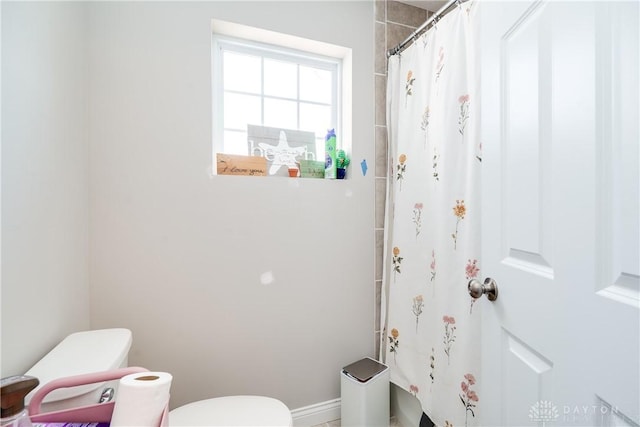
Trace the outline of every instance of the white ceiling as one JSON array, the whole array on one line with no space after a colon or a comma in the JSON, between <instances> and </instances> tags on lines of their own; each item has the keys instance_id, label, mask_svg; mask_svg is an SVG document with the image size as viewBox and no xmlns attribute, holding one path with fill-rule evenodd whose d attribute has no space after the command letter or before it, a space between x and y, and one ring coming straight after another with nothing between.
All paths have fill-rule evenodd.
<instances>
[{"instance_id":1,"label":"white ceiling","mask_svg":"<svg viewBox=\"0 0 640 427\"><path fill-rule=\"evenodd\" d=\"M438 10L448 2L445 0L397 0L403 3L408 4L414 6L434 12Z\"/></svg>"}]
</instances>

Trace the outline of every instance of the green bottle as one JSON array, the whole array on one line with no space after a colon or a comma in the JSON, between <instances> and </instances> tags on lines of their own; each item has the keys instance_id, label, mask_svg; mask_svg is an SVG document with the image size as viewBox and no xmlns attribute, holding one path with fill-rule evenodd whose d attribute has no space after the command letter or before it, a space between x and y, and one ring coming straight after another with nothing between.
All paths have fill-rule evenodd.
<instances>
[{"instance_id":1,"label":"green bottle","mask_svg":"<svg viewBox=\"0 0 640 427\"><path fill-rule=\"evenodd\" d=\"M336 137L334 129L330 129L327 134L325 138L325 179L336 179Z\"/></svg>"}]
</instances>

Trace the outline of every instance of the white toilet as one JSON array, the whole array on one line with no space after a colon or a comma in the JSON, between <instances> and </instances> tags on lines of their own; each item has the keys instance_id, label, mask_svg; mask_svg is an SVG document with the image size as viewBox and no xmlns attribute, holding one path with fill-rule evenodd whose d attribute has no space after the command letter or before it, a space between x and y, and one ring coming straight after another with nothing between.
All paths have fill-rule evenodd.
<instances>
[{"instance_id":1,"label":"white toilet","mask_svg":"<svg viewBox=\"0 0 640 427\"><path fill-rule=\"evenodd\" d=\"M24 400L27 406L33 395L45 384L55 379L71 376L104 371L126 367L128 362L128 355L132 340L132 333L128 329L116 328L74 333L68 336L24 374L38 378L40 382L39 386L29 393ZM84 406L98 403L102 399L111 399L117 388L118 381L107 383L101 383L86 385L70 388L61 388L53 391L44 398L41 408L41 412L48 412Z\"/></svg>"},{"instance_id":2,"label":"white toilet","mask_svg":"<svg viewBox=\"0 0 640 427\"><path fill-rule=\"evenodd\" d=\"M25 405L29 404L32 396L45 384L55 379L128 367L128 354L132 341L132 333L127 329L115 328L74 333L68 336L24 374L39 378L40 385L26 396ZM259 396L229 396L198 401L175 409L169 413L169 426L292 426L292 417L288 408L280 400ZM55 389L44 398L41 408L42 413L85 406L112 399L117 390L118 380L107 383L86 385L70 388Z\"/></svg>"},{"instance_id":3,"label":"white toilet","mask_svg":"<svg viewBox=\"0 0 640 427\"><path fill-rule=\"evenodd\" d=\"M276 399L260 396L229 396L202 400L185 405L170 411L169 416L169 427L188 426L256 426L262 427L275 426L288 427L292 426L292 418L291 413L285 404Z\"/></svg>"}]
</instances>

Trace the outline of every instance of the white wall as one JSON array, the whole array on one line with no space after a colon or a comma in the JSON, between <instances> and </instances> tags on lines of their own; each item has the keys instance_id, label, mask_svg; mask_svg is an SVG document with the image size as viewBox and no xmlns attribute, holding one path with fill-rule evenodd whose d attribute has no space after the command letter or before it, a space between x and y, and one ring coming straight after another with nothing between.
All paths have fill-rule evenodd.
<instances>
[{"instance_id":1,"label":"white wall","mask_svg":"<svg viewBox=\"0 0 640 427\"><path fill-rule=\"evenodd\" d=\"M130 363L173 373L172 407L207 397L234 394L266 394L283 400L291 409L339 397L339 372L342 366L373 353L374 341L374 230L373 43L373 2L111 2L91 3L89 20L90 60L90 227L91 327L128 326L135 333ZM212 18L226 20L353 48L353 160L347 181L212 176L210 28ZM276 280L265 286L259 278L270 271ZM370 168L365 178L360 171L360 162L365 158Z\"/></svg>"},{"instance_id":2,"label":"white wall","mask_svg":"<svg viewBox=\"0 0 640 427\"><path fill-rule=\"evenodd\" d=\"M1 376L23 373L67 334L89 328L88 247L88 134L85 6L81 3L58 3L2 2L2 201Z\"/></svg>"},{"instance_id":3,"label":"white wall","mask_svg":"<svg viewBox=\"0 0 640 427\"><path fill-rule=\"evenodd\" d=\"M267 394L281 399L294 408L339 397L339 368L356 359L373 353L373 170L363 177L358 163L364 158L373 167L373 86L372 3L362 2L62 3L2 2L2 376L23 372L67 334L83 329L124 326L135 332L130 363L173 373L172 407L204 397L241 393ZM347 181L211 176L210 18L224 19L353 48L354 75L353 146L354 162ZM272 271L274 282L264 286L259 277Z\"/></svg>"}]
</instances>

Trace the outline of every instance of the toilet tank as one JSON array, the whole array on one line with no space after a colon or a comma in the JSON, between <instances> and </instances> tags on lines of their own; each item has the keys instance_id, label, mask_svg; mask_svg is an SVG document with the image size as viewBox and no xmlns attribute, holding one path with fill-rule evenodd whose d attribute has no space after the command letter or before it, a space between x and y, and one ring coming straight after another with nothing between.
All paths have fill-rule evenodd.
<instances>
[{"instance_id":1,"label":"toilet tank","mask_svg":"<svg viewBox=\"0 0 640 427\"><path fill-rule=\"evenodd\" d=\"M77 375L110 370L128 366L128 354L132 341L132 334L130 330L122 328L115 328L80 332L69 335L31 368L25 374L39 379L41 385L29 393L25 399L25 405L29 404L31 398L40 387L55 379ZM48 412L84 406L98 403L103 392L107 388L116 388L118 381L110 383L101 383L54 390L45 397L42 404L42 412Z\"/></svg>"}]
</instances>

